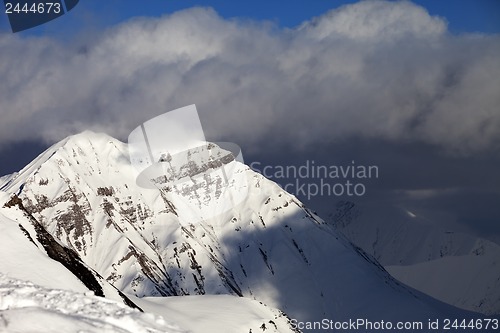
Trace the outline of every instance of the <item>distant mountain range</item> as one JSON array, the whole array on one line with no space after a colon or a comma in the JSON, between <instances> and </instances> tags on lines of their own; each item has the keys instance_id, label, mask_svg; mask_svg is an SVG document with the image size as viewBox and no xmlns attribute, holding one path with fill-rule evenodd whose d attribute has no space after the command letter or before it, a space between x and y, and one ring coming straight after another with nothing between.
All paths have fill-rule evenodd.
<instances>
[{"instance_id":1,"label":"distant mountain range","mask_svg":"<svg viewBox=\"0 0 500 333\"><path fill-rule=\"evenodd\" d=\"M350 241L273 182L238 162L235 174L244 176L245 182L228 182L225 191L234 191L246 185L248 194L244 201L215 216L190 224L190 202L205 206L202 212L210 211L211 200L202 200L218 193L192 192L183 197L173 193L183 193L181 184L173 189L160 184L154 189L145 189L136 185L136 172L129 162L127 145L104 134L85 132L58 142L18 173L0 179L0 249L3 254L0 260L0 271L4 276L0 282L0 310L8 310L0 327L8 331L9 325L23 325L13 310L22 311L30 293L19 295L12 291L21 285L29 290L38 289L41 294L60 293L64 299L94 303L92 293L118 305L163 316L165 321L133 315L130 320L146 321L153 332L177 329L204 332L308 332L323 331L310 323L328 320L339 322L361 319L373 323L421 322L425 326L430 320L483 318L479 314L459 309L438 301L393 279L375 259ZM31 302L44 311L57 309L59 318L71 301L51 307L50 303L35 299ZM117 313L90 318L116 323ZM205 172L204 180L218 182ZM81 325L74 315L69 322ZM88 328L84 329L99 331L99 325ZM8 294L12 301L4 302ZM375 258L383 258L376 251Z\"/></svg>"},{"instance_id":2,"label":"distant mountain range","mask_svg":"<svg viewBox=\"0 0 500 333\"><path fill-rule=\"evenodd\" d=\"M337 202L336 211L327 219L339 231L355 244L374 257L389 273L402 282L438 299L458 307L491 315L500 315L500 246L490 241L466 234L443 229L426 219L400 207L390 206L375 211L369 206L360 206L348 201Z\"/></svg>"}]
</instances>

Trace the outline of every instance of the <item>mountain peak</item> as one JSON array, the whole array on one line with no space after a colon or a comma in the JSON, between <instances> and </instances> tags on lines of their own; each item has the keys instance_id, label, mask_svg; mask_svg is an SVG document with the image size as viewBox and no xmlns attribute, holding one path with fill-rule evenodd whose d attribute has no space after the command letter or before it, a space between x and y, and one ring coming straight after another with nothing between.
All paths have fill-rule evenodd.
<instances>
[{"instance_id":1,"label":"mountain peak","mask_svg":"<svg viewBox=\"0 0 500 333\"><path fill-rule=\"evenodd\" d=\"M113 141L120 141L103 132L98 132L90 130L85 130L81 132L70 136L63 140L61 141L65 141L69 143L76 143L80 141L100 141L104 140Z\"/></svg>"},{"instance_id":2,"label":"mountain peak","mask_svg":"<svg viewBox=\"0 0 500 333\"><path fill-rule=\"evenodd\" d=\"M389 313L398 318L426 319L437 313L453 313L449 309L397 283L374 260L340 236L294 197L272 182L243 165L236 171L245 177L230 182L230 186L244 186L248 192L245 200L222 209L202 191L187 191L183 197L184 185L179 185L177 193L167 186L145 189L136 184L137 172L130 163L127 145L104 134L87 131L57 143L20 172L18 176L3 187L3 191L18 195L29 219L19 221L34 240L37 234L28 221L35 221L62 245L77 254L82 261L104 281L121 291L138 297L188 295L227 294L252 298L277 308L302 321L317 321L323 318L351 318L356 311L363 311L364 317L376 320ZM12 215L15 208L2 208L5 214ZM216 180L208 175L201 175L206 182Z\"/></svg>"}]
</instances>

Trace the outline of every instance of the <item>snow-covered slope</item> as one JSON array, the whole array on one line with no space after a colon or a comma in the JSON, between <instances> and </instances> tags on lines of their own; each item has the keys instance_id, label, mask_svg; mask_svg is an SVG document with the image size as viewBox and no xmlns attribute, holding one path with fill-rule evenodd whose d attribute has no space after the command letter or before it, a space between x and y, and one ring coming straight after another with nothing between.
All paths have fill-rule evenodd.
<instances>
[{"instance_id":1,"label":"snow-covered slope","mask_svg":"<svg viewBox=\"0 0 500 333\"><path fill-rule=\"evenodd\" d=\"M490 252L481 255L447 256L437 259L412 265L386 266L387 271L396 278L410 286L436 298L459 307L488 314L500 314L500 251L495 253Z\"/></svg>"},{"instance_id":2,"label":"snow-covered slope","mask_svg":"<svg viewBox=\"0 0 500 333\"><path fill-rule=\"evenodd\" d=\"M169 297L134 299L144 309L144 313L118 302L87 293L45 287L29 282L9 277L0 273L0 333L51 333L55 332L74 333L181 333L231 332L236 333L261 332L292 332L287 318L282 312L265 306L256 301L227 295L209 296Z\"/></svg>"},{"instance_id":3,"label":"snow-covered slope","mask_svg":"<svg viewBox=\"0 0 500 333\"><path fill-rule=\"evenodd\" d=\"M267 327L267 332L292 332L288 317L280 311L254 301L232 296L213 296L206 299L202 297L185 299L181 297L139 299L129 295L144 311L157 315L144 315L124 304L121 298L112 287L103 283L106 299L94 296L94 292L89 290L81 280L59 262L50 258L37 238L30 236L38 234L19 211L8 211L13 220L0 213L0 332L18 333L71 332L107 332L111 333L142 332L195 332L199 333L228 331L246 333L250 330L257 332L262 327ZM160 315L177 325L167 325ZM24 229L23 224L31 231Z\"/></svg>"},{"instance_id":4,"label":"snow-covered slope","mask_svg":"<svg viewBox=\"0 0 500 333\"><path fill-rule=\"evenodd\" d=\"M49 288L54 288L84 292L90 291L80 280L60 263L50 259L44 251L40 249L41 245L35 245L38 240L31 238L31 241L27 236L27 232L21 228L19 223L6 217L0 212L0 272L7 275L12 278L23 280L28 280L39 285Z\"/></svg>"},{"instance_id":5,"label":"snow-covered slope","mask_svg":"<svg viewBox=\"0 0 500 333\"><path fill-rule=\"evenodd\" d=\"M283 312L269 307L255 300L227 295L204 295L201 296L147 297L133 300L144 309L144 311L160 315L166 318L171 318L182 327L191 332L232 332L236 333L261 332L297 332L291 329L289 319Z\"/></svg>"},{"instance_id":6,"label":"snow-covered slope","mask_svg":"<svg viewBox=\"0 0 500 333\"><path fill-rule=\"evenodd\" d=\"M126 145L106 135L87 132L69 138L54 146L2 186L2 190L10 194L5 199L9 203L0 212L20 224L34 240L45 231L64 247L73 251L94 274L125 293L139 297L189 295L212 295L225 294L250 298L279 309L298 321L317 321L325 318L344 320L361 317L372 320L426 320L430 318L451 317L467 318L475 315L447 306L396 282L370 257L354 246L277 185L239 163L234 173L244 175L248 189L248 198L227 212L194 224L186 224L186 208L178 209L184 204L166 188L144 189L137 186L135 180L136 174L129 162ZM239 187L242 183L229 183L227 191Z\"/></svg>"},{"instance_id":7,"label":"snow-covered slope","mask_svg":"<svg viewBox=\"0 0 500 333\"><path fill-rule=\"evenodd\" d=\"M330 215L330 222L349 239L374 257L396 278L404 283L447 303L466 309L487 314L500 314L500 246L490 241L462 233L441 229L426 219L400 208L386 206L382 212L369 206L358 207L354 203L342 201L338 203L334 214Z\"/></svg>"},{"instance_id":8,"label":"snow-covered slope","mask_svg":"<svg viewBox=\"0 0 500 333\"><path fill-rule=\"evenodd\" d=\"M13 178L17 176L17 173L12 173L14 174L3 175L5 176L0 176L0 188L1 188Z\"/></svg>"},{"instance_id":9,"label":"snow-covered slope","mask_svg":"<svg viewBox=\"0 0 500 333\"><path fill-rule=\"evenodd\" d=\"M76 333L86 332L91 333L177 333L188 332L172 324L166 322L162 317L151 314L146 314L109 299L76 292L68 290L50 289L28 282L8 277L0 273L0 333L51 333L55 332Z\"/></svg>"}]
</instances>

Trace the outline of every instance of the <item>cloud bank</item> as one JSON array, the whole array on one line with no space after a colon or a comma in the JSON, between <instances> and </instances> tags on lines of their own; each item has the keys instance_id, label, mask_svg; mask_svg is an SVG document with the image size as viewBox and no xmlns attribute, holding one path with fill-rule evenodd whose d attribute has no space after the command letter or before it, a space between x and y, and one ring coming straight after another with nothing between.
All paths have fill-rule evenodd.
<instances>
[{"instance_id":1,"label":"cloud bank","mask_svg":"<svg viewBox=\"0 0 500 333\"><path fill-rule=\"evenodd\" d=\"M276 144L291 142L298 148L306 148L318 142L326 143L354 137L402 142L419 142L438 146L448 151L465 154L498 149L500 144L500 35L451 35L443 19L431 16L423 8L409 2L367 1L341 7L304 23L295 29L281 29L269 23L222 19L211 9L195 8L159 18L137 18L105 31L101 35L70 43L39 37L21 37L9 34L0 35L0 74L2 78L0 89L0 141L3 145L22 140L45 140L50 142L86 129L99 130L124 139L139 123L180 106L197 103L208 137L256 145L272 142Z\"/></svg>"}]
</instances>

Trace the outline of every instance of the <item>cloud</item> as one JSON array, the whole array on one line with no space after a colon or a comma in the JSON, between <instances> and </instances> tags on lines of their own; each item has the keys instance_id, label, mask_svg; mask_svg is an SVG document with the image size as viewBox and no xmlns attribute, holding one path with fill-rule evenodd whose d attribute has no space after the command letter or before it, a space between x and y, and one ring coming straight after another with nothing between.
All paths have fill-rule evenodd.
<instances>
[{"instance_id":1,"label":"cloud","mask_svg":"<svg viewBox=\"0 0 500 333\"><path fill-rule=\"evenodd\" d=\"M194 103L198 106L208 137L223 138L252 145L293 142L297 148L306 148L318 142L326 143L353 137L382 139L397 142L420 142L438 146L449 151L467 154L498 148L500 144L500 95L498 91L500 72L500 35L453 35L447 32L446 21L429 15L423 8L409 2L367 1L341 7L304 23L295 29L281 29L268 23L224 19L208 8L194 8L159 18L134 19L104 31L100 37L68 43L50 39L6 34L0 35L0 73L2 80L0 91L0 141L4 144L30 139L53 141L86 129L100 130L122 138L143 121L172 109Z\"/></svg>"}]
</instances>

